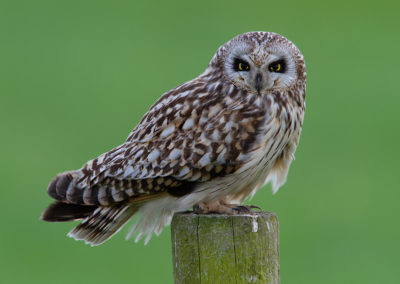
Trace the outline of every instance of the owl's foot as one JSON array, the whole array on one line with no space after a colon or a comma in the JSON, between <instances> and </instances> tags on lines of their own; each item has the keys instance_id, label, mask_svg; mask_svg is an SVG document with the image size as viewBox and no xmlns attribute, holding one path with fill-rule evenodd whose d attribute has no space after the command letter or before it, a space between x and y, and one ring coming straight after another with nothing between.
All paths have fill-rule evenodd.
<instances>
[{"instance_id":1,"label":"owl's foot","mask_svg":"<svg viewBox=\"0 0 400 284\"><path fill-rule=\"evenodd\" d=\"M224 202L220 202L210 203L201 202L193 208L193 212L197 214L206 214L210 213L225 214L246 214L252 213L252 209L257 209L262 210L260 207L253 205L228 204Z\"/></svg>"},{"instance_id":2,"label":"owl's foot","mask_svg":"<svg viewBox=\"0 0 400 284\"><path fill-rule=\"evenodd\" d=\"M231 209L237 212L237 214L244 213L252 213L252 209L259 209L261 211L263 210L259 207L254 205L241 205L237 206Z\"/></svg>"}]
</instances>

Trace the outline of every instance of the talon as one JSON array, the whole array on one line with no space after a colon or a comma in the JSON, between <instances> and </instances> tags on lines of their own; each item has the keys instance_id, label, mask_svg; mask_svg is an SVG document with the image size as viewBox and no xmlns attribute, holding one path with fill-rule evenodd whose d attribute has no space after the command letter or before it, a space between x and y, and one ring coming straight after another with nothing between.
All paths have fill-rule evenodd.
<instances>
[{"instance_id":1,"label":"talon","mask_svg":"<svg viewBox=\"0 0 400 284\"><path fill-rule=\"evenodd\" d=\"M263 209L258 206L254 205L250 205L248 206L252 209L257 209L263 211L261 210Z\"/></svg>"},{"instance_id":2,"label":"talon","mask_svg":"<svg viewBox=\"0 0 400 284\"><path fill-rule=\"evenodd\" d=\"M199 205L194 205L193 208L193 213L197 214L201 214L202 212L202 211Z\"/></svg>"},{"instance_id":3,"label":"talon","mask_svg":"<svg viewBox=\"0 0 400 284\"><path fill-rule=\"evenodd\" d=\"M252 213L252 209L257 209L262 211L263 210L259 207L254 205L239 205L241 206L237 206L233 208L232 209L232 210L237 212L240 213Z\"/></svg>"},{"instance_id":4,"label":"talon","mask_svg":"<svg viewBox=\"0 0 400 284\"><path fill-rule=\"evenodd\" d=\"M237 211L239 213L249 213L251 212L251 208L248 207L250 206L239 205L241 206L239 206L232 208L233 211Z\"/></svg>"}]
</instances>

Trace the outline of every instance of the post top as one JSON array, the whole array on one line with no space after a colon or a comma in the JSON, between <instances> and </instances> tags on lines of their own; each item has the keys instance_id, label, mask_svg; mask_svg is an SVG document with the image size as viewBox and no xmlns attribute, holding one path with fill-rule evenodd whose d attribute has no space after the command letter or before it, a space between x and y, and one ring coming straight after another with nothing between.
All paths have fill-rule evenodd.
<instances>
[{"instance_id":1,"label":"post top","mask_svg":"<svg viewBox=\"0 0 400 284\"><path fill-rule=\"evenodd\" d=\"M272 212L260 211L255 211L250 213L234 214L214 214L216 213L201 214L195 213L191 211L187 211L185 212L181 212L175 213L176 218L177 217L183 217L192 218L196 217L217 218L221 218L223 219L232 217L235 218L239 218L248 217L252 218L256 217L277 217L276 213Z\"/></svg>"}]
</instances>

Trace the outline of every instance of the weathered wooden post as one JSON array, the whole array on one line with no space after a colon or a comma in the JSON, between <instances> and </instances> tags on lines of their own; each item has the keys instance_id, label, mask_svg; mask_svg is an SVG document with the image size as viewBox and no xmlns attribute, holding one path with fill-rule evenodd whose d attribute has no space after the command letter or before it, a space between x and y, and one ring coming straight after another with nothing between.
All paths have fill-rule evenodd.
<instances>
[{"instance_id":1,"label":"weathered wooden post","mask_svg":"<svg viewBox=\"0 0 400 284\"><path fill-rule=\"evenodd\" d=\"M175 283L275 283L279 283L279 225L277 217L274 213L264 212L255 212L250 214L238 215L200 215L192 213L181 213L174 216L171 227L172 248Z\"/></svg>"}]
</instances>

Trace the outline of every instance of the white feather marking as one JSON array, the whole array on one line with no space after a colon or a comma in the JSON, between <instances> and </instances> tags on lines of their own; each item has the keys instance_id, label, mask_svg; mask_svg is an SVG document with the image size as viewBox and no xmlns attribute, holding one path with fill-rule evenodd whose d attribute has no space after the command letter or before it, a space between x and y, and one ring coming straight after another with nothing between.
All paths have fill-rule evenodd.
<instances>
[{"instance_id":1,"label":"white feather marking","mask_svg":"<svg viewBox=\"0 0 400 284\"><path fill-rule=\"evenodd\" d=\"M138 168L134 168L134 171L132 173L131 178L137 177L140 173L140 169Z\"/></svg>"},{"instance_id":2,"label":"white feather marking","mask_svg":"<svg viewBox=\"0 0 400 284\"><path fill-rule=\"evenodd\" d=\"M123 153L125 150L125 148L120 146L120 148L118 149L113 153L114 157L119 155L123 154Z\"/></svg>"},{"instance_id":3,"label":"white feather marking","mask_svg":"<svg viewBox=\"0 0 400 284\"><path fill-rule=\"evenodd\" d=\"M212 83L207 85L207 90L208 88L209 92L212 92L212 90L217 88L218 87L220 83L218 82L214 82L216 83Z\"/></svg>"},{"instance_id":4,"label":"white feather marking","mask_svg":"<svg viewBox=\"0 0 400 284\"><path fill-rule=\"evenodd\" d=\"M228 96L225 98L226 105L231 105L233 102L232 98Z\"/></svg>"},{"instance_id":5,"label":"white feather marking","mask_svg":"<svg viewBox=\"0 0 400 284\"><path fill-rule=\"evenodd\" d=\"M164 122L160 125L163 127L167 126L169 121L168 118L166 118L162 121Z\"/></svg>"},{"instance_id":6,"label":"white feather marking","mask_svg":"<svg viewBox=\"0 0 400 284\"><path fill-rule=\"evenodd\" d=\"M133 159L134 160L138 159L143 153L143 149L142 149L138 151L135 155Z\"/></svg>"},{"instance_id":7,"label":"white feather marking","mask_svg":"<svg viewBox=\"0 0 400 284\"><path fill-rule=\"evenodd\" d=\"M199 159L198 163L200 167L204 167L209 164L210 164L211 160L210 157L210 153L205 153L207 154L204 154L200 160Z\"/></svg>"},{"instance_id":8,"label":"white feather marking","mask_svg":"<svg viewBox=\"0 0 400 284\"><path fill-rule=\"evenodd\" d=\"M163 130L160 136L161 138L165 138L172 134L174 132L175 128L176 127L172 124L170 125Z\"/></svg>"},{"instance_id":9,"label":"white feather marking","mask_svg":"<svg viewBox=\"0 0 400 284\"><path fill-rule=\"evenodd\" d=\"M178 159L181 155L182 154L181 150L177 149L173 149L170 153L169 155L169 159L174 160Z\"/></svg>"},{"instance_id":10,"label":"white feather marking","mask_svg":"<svg viewBox=\"0 0 400 284\"><path fill-rule=\"evenodd\" d=\"M209 119L214 116L221 110L221 106L218 104L210 108L208 115L208 117Z\"/></svg>"},{"instance_id":11,"label":"white feather marking","mask_svg":"<svg viewBox=\"0 0 400 284\"><path fill-rule=\"evenodd\" d=\"M147 168L144 167L141 171L140 174L141 177L143 178L147 177L148 172Z\"/></svg>"},{"instance_id":12,"label":"white feather marking","mask_svg":"<svg viewBox=\"0 0 400 284\"><path fill-rule=\"evenodd\" d=\"M233 91L235 87L234 83L233 85L232 83L228 91L228 94L231 94ZM232 99L228 96L227 95L227 100L231 100Z\"/></svg>"},{"instance_id":13,"label":"white feather marking","mask_svg":"<svg viewBox=\"0 0 400 284\"><path fill-rule=\"evenodd\" d=\"M192 128L194 124L193 119L190 118L186 120L182 127L183 130L187 130Z\"/></svg>"},{"instance_id":14,"label":"white feather marking","mask_svg":"<svg viewBox=\"0 0 400 284\"><path fill-rule=\"evenodd\" d=\"M223 164L225 161L225 157L226 151L227 151L225 147L223 147L223 149L220 153L217 158L217 162L221 164Z\"/></svg>"},{"instance_id":15,"label":"white feather marking","mask_svg":"<svg viewBox=\"0 0 400 284\"><path fill-rule=\"evenodd\" d=\"M244 161L249 160L250 156L250 154L248 154L240 153L238 157L237 158L238 161Z\"/></svg>"},{"instance_id":16,"label":"white feather marking","mask_svg":"<svg viewBox=\"0 0 400 284\"><path fill-rule=\"evenodd\" d=\"M224 129L227 133L228 132L232 130L232 128L236 128L236 123L232 121L229 121L225 124Z\"/></svg>"},{"instance_id":17,"label":"white feather marking","mask_svg":"<svg viewBox=\"0 0 400 284\"><path fill-rule=\"evenodd\" d=\"M224 139L227 144L230 144L232 141L232 136L230 132L226 135L225 139Z\"/></svg>"},{"instance_id":18,"label":"white feather marking","mask_svg":"<svg viewBox=\"0 0 400 284\"><path fill-rule=\"evenodd\" d=\"M212 142L210 141L209 140L206 136L205 132L202 132L199 138L199 141L203 141L201 142L207 145L208 145L208 143Z\"/></svg>"},{"instance_id":19,"label":"white feather marking","mask_svg":"<svg viewBox=\"0 0 400 284\"><path fill-rule=\"evenodd\" d=\"M203 115L202 115L199 121L199 124L202 125L208 121L208 120L207 116Z\"/></svg>"},{"instance_id":20,"label":"white feather marking","mask_svg":"<svg viewBox=\"0 0 400 284\"><path fill-rule=\"evenodd\" d=\"M218 129L215 129L212 134L211 138L215 141L219 141L220 135L220 133Z\"/></svg>"},{"instance_id":21,"label":"white feather marking","mask_svg":"<svg viewBox=\"0 0 400 284\"><path fill-rule=\"evenodd\" d=\"M179 178L184 176L190 172L190 169L186 166L184 166L180 171L176 177L180 177Z\"/></svg>"},{"instance_id":22,"label":"white feather marking","mask_svg":"<svg viewBox=\"0 0 400 284\"><path fill-rule=\"evenodd\" d=\"M155 149L151 152L150 153L147 158L148 158L148 162L150 162L150 163L157 159L160 155L160 151L157 149Z\"/></svg>"},{"instance_id":23,"label":"white feather marking","mask_svg":"<svg viewBox=\"0 0 400 284\"><path fill-rule=\"evenodd\" d=\"M131 177L131 176L133 172L134 171L133 166L129 166L125 169L123 177L125 178L130 177Z\"/></svg>"}]
</instances>

